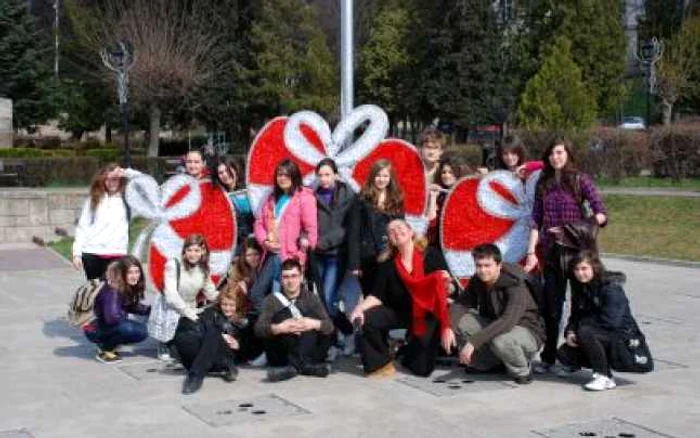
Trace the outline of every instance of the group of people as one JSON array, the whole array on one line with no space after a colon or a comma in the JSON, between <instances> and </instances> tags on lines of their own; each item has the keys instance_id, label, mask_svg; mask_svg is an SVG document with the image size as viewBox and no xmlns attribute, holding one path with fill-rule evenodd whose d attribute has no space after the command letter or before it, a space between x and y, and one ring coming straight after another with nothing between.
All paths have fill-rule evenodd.
<instances>
[{"instance_id":1,"label":"group of people","mask_svg":"<svg viewBox=\"0 0 700 438\"><path fill-rule=\"evenodd\" d=\"M338 354L359 353L365 373L372 378L394 374L394 359L416 375L430 376L440 356L454 356L471 372L503 370L519 384L531 383L533 372L556 373L586 367L594 371L587 390L614 389L610 356L619 337L639 334L618 276L605 271L597 253L594 232L608 221L604 204L590 177L576 169L570 142L560 138L547 147L542 161L526 161L524 144L515 136L506 137L498 147L499 168L510 170L523 179L538 169L542 172L537 186L526 257L520 265L504 262L499 247L487 242L472 250L476 271L465 290L450 276L438 242L440 218L447 191L472 170L456 157L444 154L444 137L432 127L422 134L420 150L429 183L428 228L426 236L418 235L404 219L404 195L390 161L376 160L361 191L356 194L341 179L335 162L327 157L316 165L316 186L304 187L299 167L290 159L277 164L272 192L254 216L242 185L241 169L235 161L221 158L208 169L203 154L194 150L187 155L185 170L193 178L209 178L230 194L238 225L237 250L229 273L218 287L210 280L206 238L196 233L185 238L181 254L166 262L163 298L180 316L173 338L166 345L187 370L182 393L199 391L206 373L220 372L226 381L235 381L240 363L267 364L269 381L282 381L301 375L325 377L332 372L329 363ZM106 281L95 302L95 320L84 328L87 338L98 345L97 359L108 363L119 360L118 346L142 341L148 336L144 323L127 314L148 315L150 308L144 305L144 274L140 261L126 254L130 212L123 198L125 183L137 172L111 165L96 174L77 227L72 262L90 279L103 277ZM563 345L558 346L563 305L568 281L572 291L572 307ZM397 341L389 338L390 330L405 329L406 337ZM540 349L540 363L533 361Z\"/></svg>"}]
</instances>

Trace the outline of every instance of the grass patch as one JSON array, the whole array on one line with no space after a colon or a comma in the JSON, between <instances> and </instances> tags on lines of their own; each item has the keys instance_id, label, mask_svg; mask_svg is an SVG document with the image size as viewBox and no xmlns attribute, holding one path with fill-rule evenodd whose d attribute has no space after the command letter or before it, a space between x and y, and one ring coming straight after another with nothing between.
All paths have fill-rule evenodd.
<instances>
[{"instance_id":1,"label":"grass patch","mask_svg":"<svg viewBox=\"0 0 700 438\"><path fill-rule=\"evenodd\" d=\"M74 239L71 237L67 238L62 238L56 241L48 243L48 246L60 254L69 261L72 259L72 247ZM148 225L148 220L141 218L136 218L131 221L129 229L129 252L131 251L132 247L141 231Z\"/></svg>"},{"instance_id":2,"label":"grass patch","mask_svg":"<svg viewBox=\"0 0 700 438\"><path fill-rule=\"evenodd\" d=\"M692 179L683 179L678 181L668 178L640 177L626 177L617 182L609 179L601 178L596 180L596 184L602 187L617 188L617 187L632 188L658 188L679 190L688 191L700 191L700 179L696 178Z\"/></svg>"},{"instance_id":3,"label":"grass patch","mask_svg":"<svg viewBox=\"0 0 700 438\"><path fill-rule=\"evenodd\" d=\"M691 261L700 261L700 226L700 199L653 196L606 195L605 200L610 216L610 224L601 232L600 241L601 250L605 252L634 255L641 255Z\"/></svg>"}]
</instances>

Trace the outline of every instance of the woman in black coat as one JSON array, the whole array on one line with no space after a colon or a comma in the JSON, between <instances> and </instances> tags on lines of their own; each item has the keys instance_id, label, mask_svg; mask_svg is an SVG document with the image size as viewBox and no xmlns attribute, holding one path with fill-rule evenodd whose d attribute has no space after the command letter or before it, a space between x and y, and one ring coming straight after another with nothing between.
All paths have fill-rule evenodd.
<instances>
[{"instance_id":1,"label":"woman in black coat","mask_svg":"<svg viewBox=\"0 0 700 438\"><path fill-rule=\"evenodd\" d=\"M319 162L316 168L316 174L318 186L314 192L317 201L318 223L318 239L316 247L312 255L312 261L317 285L321 293L328 314L333 321L336 327L346 335L352 333L352 326L340 311L338 306L339 302L338 290L347 266L347 230L349 226L349 214L355 198L354 194L350 188L338 178L338 169L334 161L328 157ZM345 297L345 308L353 309L360 297Z\"/></svg>"},{"instance_id":2,"label":"woman in black coat","mask_svg":"<svg viewBox=\"0 0 700 438\"><path fill-rule=\"evenodd\" d=\"M593 372L592 380L583 386L592 392L616 388L612 373L613 368L634 371L653 367L652 360L643 337L631 313L629 303L622 286L626 280L623 273L605 271L596 253L589 251L582 251L573 258L571 265L577 286L573 290L571 314L565 331L566 341L558 350L558 359L563 365L574 369L584 367L591 368ZM627 358L631 358L637 364L628 364Z\"/></svg>"},{"instance_id":3,"label":"woman in black coat","mask_svg":"<svg viewBox=\"0 0 700 438\"><path fill-rule=\"evenodd\" d=\"M388 160L379 160L372 165L368 178L351 210L350 227L348 239L348 270L359 277L363 295L368 295L373 288L380 255L386 251L388 247L387 225L394 219L404 218L404 208L403 195L396 176L391 164Z\"/></svg>"}]
</instances>

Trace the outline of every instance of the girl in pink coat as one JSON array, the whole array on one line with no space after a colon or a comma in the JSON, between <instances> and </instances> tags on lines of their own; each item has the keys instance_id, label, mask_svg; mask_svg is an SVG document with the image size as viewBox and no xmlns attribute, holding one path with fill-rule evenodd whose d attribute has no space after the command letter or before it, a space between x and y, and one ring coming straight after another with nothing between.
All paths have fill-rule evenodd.
<instances>
[{"instance_id":1,"label":"girl in pink coat","mask_svg":"<svg viewBox=\"0 0 700 438\"><path fill-rule=\"evenodd\" d=\"M266 253L263 267L250 292L250 298L256 310L261 309L263 299L269 292L271 286L275 292L279 290L279 279L281 263L290 258L297 258L304 265L307 258L307 249L315 247L318 238L317 227L317 213L316 200L312 190L303 186L300 169L293 161L288 159L279 163L275 172L274 191L263 204L254 225L255 238L261 245Z\"/></svg>"}]
</instances>

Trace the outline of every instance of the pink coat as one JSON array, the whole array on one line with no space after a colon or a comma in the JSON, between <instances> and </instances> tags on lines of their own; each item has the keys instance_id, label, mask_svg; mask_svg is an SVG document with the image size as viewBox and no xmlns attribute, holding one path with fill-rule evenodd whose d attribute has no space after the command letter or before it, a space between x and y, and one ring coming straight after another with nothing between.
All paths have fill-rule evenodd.
<instances>
[{"instance_id":1,"label":"pink coat","mask_svg":"<svg viewBox=\"0 0 700 438\"><path fill-rule=\"evenodd\" d=\"M303 233L308 240L311 248L316 246L318 238L316 199L311 189L303 188L294 194L284 212L278 228L278 238L281 244L280 255L283 261L292 257L297 257L304 265L306 260L306 253L299 247L299 240ZM265 244L274 216L274 201L272 193L263 205L259 216L255 219L254 230L256 239L265 249Z\"/></svg>"}]
</instances>

